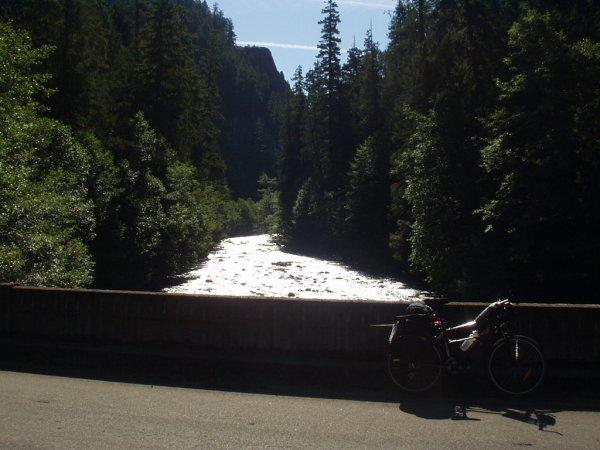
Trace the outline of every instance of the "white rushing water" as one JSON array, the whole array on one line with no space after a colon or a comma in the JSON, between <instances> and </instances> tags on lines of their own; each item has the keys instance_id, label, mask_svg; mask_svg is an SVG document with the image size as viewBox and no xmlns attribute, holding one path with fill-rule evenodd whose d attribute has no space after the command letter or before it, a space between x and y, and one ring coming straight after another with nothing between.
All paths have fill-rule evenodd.
<instances>
[{"instance_id":1,"label":"white rushing water","mask_svg":"<svg viewBox=\"0 0 600 450\"><path fill-rule=\"evenodd\" d=\"M412 301L426 293L413 289L398 280L373 277L351 269L340 263L283 252L272 240L269 234L225 239L201 266L185 275L186 282L180 285L165 289L166 292L181 293L246 296L263 296L332 299L351 299L393 301Z\"/></svg>"}]
</instances>

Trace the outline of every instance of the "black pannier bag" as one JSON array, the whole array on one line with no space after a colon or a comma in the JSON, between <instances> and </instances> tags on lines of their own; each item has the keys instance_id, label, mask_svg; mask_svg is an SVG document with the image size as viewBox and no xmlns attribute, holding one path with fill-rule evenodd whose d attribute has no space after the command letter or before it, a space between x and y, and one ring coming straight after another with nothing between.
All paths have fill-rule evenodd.
<instances>
[{"instance_id":1,"label":"black pannier bag","mask_svg":"<svg viewBox=\"0 0 600 450\"><path fill-rule=\"evenodd\" d=\"M398 316L396 322L396 335L419 335L424 336L429 334L431 330L433 310L429 306L419 303L415 303L408 306L407 310L405 315Z\"/></svg>"}]
</instances>

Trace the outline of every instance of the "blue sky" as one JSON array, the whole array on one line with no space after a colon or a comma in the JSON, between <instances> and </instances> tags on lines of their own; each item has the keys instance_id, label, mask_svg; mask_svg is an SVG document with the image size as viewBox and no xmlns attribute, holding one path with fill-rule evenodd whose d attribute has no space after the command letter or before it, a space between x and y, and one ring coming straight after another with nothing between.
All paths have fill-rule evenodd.
<instances>
[{"instance_id":1,"label":"blue sky","mask_svg":"<svg viewBox=\"0 0 600 450\"><path fill-rule=\"evenodd\" d=\"M313 65L317 52L316 48L320 35L320 19L324 0L218 0L217 4L227 17L232 18L239 45L249 45L253 44L267 47L271 50L278 68L289 81L297 65L302 65L305 71ZM374 37L383 49L387 44L387 34L391 12L395 6L396 0L337 0L341 18L340 30L342 41L341 46L344 50L350 48L355 37L358 46L362 47L365 33L372 21Z\"/></svg>"}]
</instances>

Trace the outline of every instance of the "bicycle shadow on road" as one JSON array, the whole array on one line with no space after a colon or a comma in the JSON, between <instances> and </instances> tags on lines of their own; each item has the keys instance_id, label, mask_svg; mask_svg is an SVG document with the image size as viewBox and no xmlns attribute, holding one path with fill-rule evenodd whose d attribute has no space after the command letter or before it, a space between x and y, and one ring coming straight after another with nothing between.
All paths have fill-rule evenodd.
<instances>
[{"instance_id":1,"label":"bicycle shadow on road","mask_svg":"<svg viewBox=\"0 0 600 450\"><path fill-rule=\"evenodd\" d=\"M420 395L414 394L398 393L399 410L422 418L434 420L446 420L485 421L485 415L494 415L533 426L544 432L563 435L559 432L552 429L557 426L557 414L563 411L600 411L600 402L599 391L595 388L600 380L596 378L584 379L560 378L550 371L550 375L534 393L521 397L513 397L499 393L486 379L464 375L459 375L445 379L431 391Z\"/></svg>"},{"instance_id":2,"label":"bicycle shadow on road","mask_svg":"<svg viewBox=\"0 0 600 450\"><path fill-rule=\"evenodd\" d=\"M498 415L510 420L532 425L541 431L561 435L562 433L550 429L557 424L556 414L565 408L557 402L539 395L531 398L513 398L499 396L484 386L475 384L468 386L455 385L450 387L446 386L430 393L419 396L415 395L403 395L398 408L404 413L411 414L421 418L434 420L475 421L485 421L485 415Z\"/></svg>"},{"instance_id":3,"label":"bicycle shadow on road","mask_svg":"<svg viewBox=\"0 0 600 450\"><path fill-rule=\"evenodd\" d=\"M506 404L499 400L466 401L453 398L436 397L430 398L411 398L402 401L399 408L403 413L411 414L422 418L434 420L479 421L485 420L472 415L492 414L500 415L506 418L535 426L541 431L545 431L560 434L561 433L547 429L556 425L557 421L555 415L560 410L538 408L522 403L515 405L513 401Z\"/></svg>"}]
</instances>

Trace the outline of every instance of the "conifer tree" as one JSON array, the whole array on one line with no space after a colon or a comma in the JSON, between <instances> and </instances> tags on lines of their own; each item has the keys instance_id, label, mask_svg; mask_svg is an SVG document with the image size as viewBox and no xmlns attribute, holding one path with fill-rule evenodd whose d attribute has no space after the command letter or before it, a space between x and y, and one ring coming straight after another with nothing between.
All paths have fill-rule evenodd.
<instances>
[{"instance_id":1,"label":"conifer tree","mask_svg":"<svg viewBox=\"0 0 600 450\"><path fill-rule=\"evenodd\" d=\"M302 183L308 175L303 167L302 154L304 137L304 126L306 101L304 90L304 77L300 65L296 70L292 79L293 86L286 107L281 151L278 162L278 175L281 209L280 228L285 240L291 239L293 206Z\"/></svg>"},{"instance_id":2,"label":"conifer tree","mask_svg":"<svg viewBox=\"0 0 600 450\"><path fill-rule=\"evenodd\" d=\"M388 36L390 41L388 48L384 55L386 68L385 90L386 108L392 109L396 106L392 103L405 103L421 110L427 106L427 97L429 93L429 79L432 73L427 67L427 60L426 56L428 35L425 24L429 19L429 1L407 1L399 0L391 20ZM391 122L398 121L397 116Z\"/></svg>"},{"instance_id":3,"label":"conifer tree","mask_svg":"<svg viewBox=\"0 0 600 450\"><path fill-rule=\"evenodd\" d=\"M338 27L340 20L337 3L333 0L325 0L325 5L322 11L323 17L318 23L322 26L321 35L321 39L318 46L319 51L318 56L318 66L326 81L326 90L329 101L329 107L333 109L336 97L339 93L339 87L341 75L341 62L340 57L341 51L339 45L341 41Z\"/></svg>"},{"instance_id":4,"label":"conifer tree","mask_svg":"<svg viewBox=\"0 0 600 450\"><path fill-rule=\"evenodd\" d=\"M348 50L347 59L342 68L343 92L343 120L346 125L346 129L344 147L352 154L364 139L364 137L361 132L360 97L361 86L360 79L363 68L363 53L356 45L355 41L353 47Z\"/></svg>"},{"instance_id":5,"label":"conifer tree","mask_svg":"<svg viewBox=\"0 0 600 450\"><path fill-rule=\"evenodd\" d=\"M197 120L201 121L203 127L201 139L202 143L196 151L196 165L201 168L202 177L208 180L224 183L226 166L219 149L219 130L223 122L223 118L221 110L221 98L219 90L219 76L221 72L221 67L225 44L224 40L229 38L228 35L223 36L215 23L218 19L214 16L219 12L214 5L213 16L209 22L208 31L208 41L202 68L202 85L199 100Z\"/></svg>"},{"instance_id":6,"label":"conifer tree","mask_svg":"<svg viewBox=\"0 0 600 450\"><path fill-rule=\"evenodd\" d=\"M363 139L375 133L381 126L381 122L382 116L380 103L382 70L380 62L380 53L378 45L373 40L372 29L369 28L365 37L363 57L363 66L360 77L360 97L358 106L361 120L360 124L362 132Z\"/></svg>"},{"instance_id":7,"label":"conifer tree","mask_svg":"<svg viewBox=\"0 0 600 450\"><path fill-rule=\"evenodd\" d=\"M383 144L371 135L357 150L356 154L351 163L348 179L348 188L346 194L345 205L346 213L345 232L349 240L349 244L356 250L366 253L383 255L387 254L388 240L387 216L388 212L388 197L387 192L389 188L388 176L389 168L382 151Z\"/></svg>"},{"instance_id":8,"label":"conifer tree","mask_svg":"<svg viewBox=\"0 0 600 450\"><path fill-rule=\"evenodd\" d=\"M147 115L151 125L171 142L182 160L190 161L192 155L192 150L197 138L198 127L191 112L195 94L197 94L196 86L199 81L194 69L191 39L186 29L181 10L170 0L159 0L156 4L152 17L150 43L148 50L148 63L151 70L151 74L146 86L149 100Z\"/></svg>"},{"instance_id":9,"label":"conifer tree","mask_svg":"<svg viewBox=\"0 0 600 450\"><path fill-rule=\"evenodd\" d=\"M322 11L323 18L318 22L322 27L320 41L318 47L319 51L315 68L315 75L319 81L323 83L322 91L317 94L322 97L315 99L320 103L321 115L318 119L324 122L324 135L318 137L325 165L324 182L326 191L336 187L336 174L343 173L344 165L341 134L340 112L341 100L341 56L339 31L338 27L340 20L337 3L333 0L325 0L325 5Z\"/></svg>"}]
</instances>

